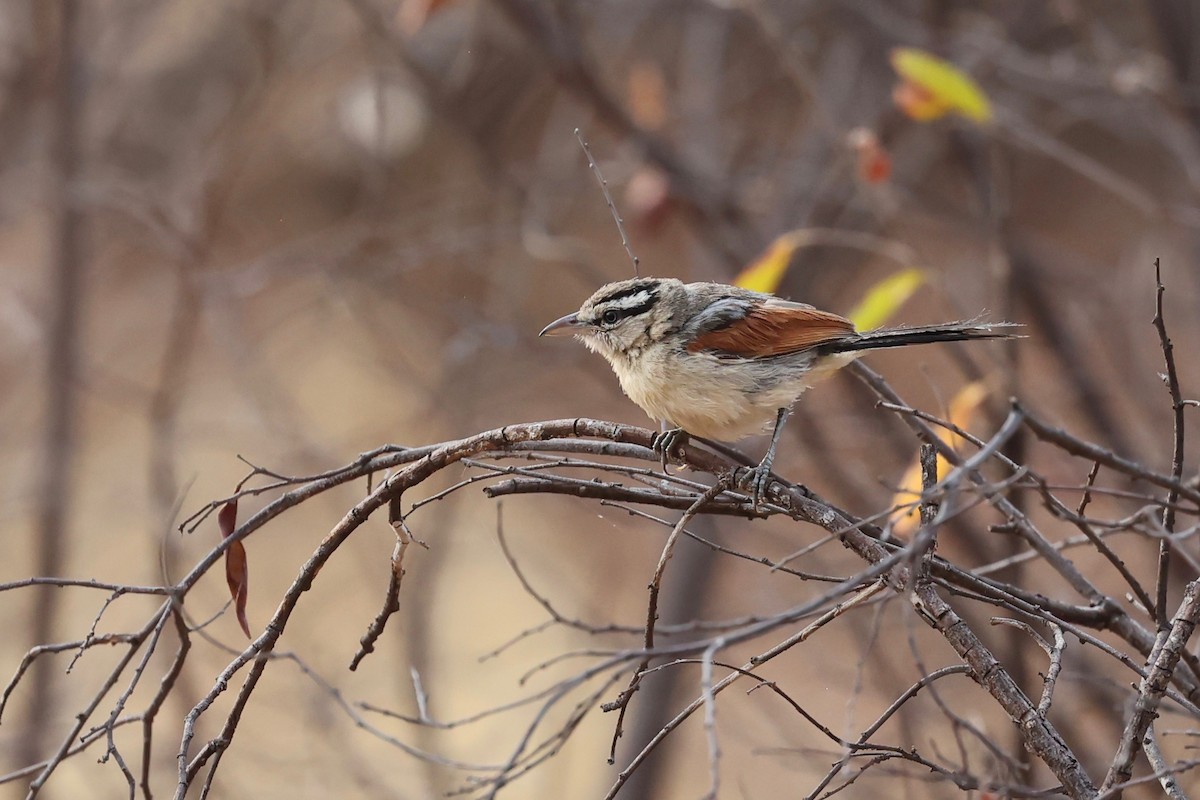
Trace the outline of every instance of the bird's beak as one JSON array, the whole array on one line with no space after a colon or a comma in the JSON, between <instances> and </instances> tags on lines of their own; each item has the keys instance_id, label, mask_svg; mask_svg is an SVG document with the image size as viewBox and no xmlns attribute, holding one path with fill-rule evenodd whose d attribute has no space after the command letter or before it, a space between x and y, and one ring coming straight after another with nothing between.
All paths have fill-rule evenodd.
<instances>
[{"instance_id":1,"label":"bird's beak","mask_svg":"<svg viewBox=\"0 0 1200 800\"><path fill-rule=\"evenodd\" d=\"M570 335L576 332L586 324L578 320L576 313L571 313L556 320L545 327L539 334L539 336L554 335Z\"/></svg>"}]
</instances>

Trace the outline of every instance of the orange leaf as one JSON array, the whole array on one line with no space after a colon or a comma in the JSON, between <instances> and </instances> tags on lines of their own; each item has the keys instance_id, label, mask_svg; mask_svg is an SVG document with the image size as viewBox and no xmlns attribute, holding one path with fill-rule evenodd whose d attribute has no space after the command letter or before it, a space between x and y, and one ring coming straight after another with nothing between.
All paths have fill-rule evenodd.
<instances>
[{"instance_id":1,"label":"orange leaf","mask_svg":"<svg viewBox=\"0 0 1200 800\"><path fill-rule=\"evenodd\" d=\"M632 65L628 78L629 108L631 116L640 127L652 131L660 130L667 121L666 92L666 83L661 68L655 62L643 61Z\"/></svg>"},{"instance_id":2,"label":"orange leaf","mask_svg":"<svg viewBox=\"0 0 1200 800\"><path fill-rule=\"evenodd\" d=\"M910 506L893 514L892 534L898 538L907 539L916 531L920 524L919 502L922 494L921 465L918 459L908 467L900 483L900 487L892 501L894 506ZM947 420L965 431L970 426L986 398L988 391L982 381L974 381L961 389L950 402ZM939 479L948 474L951 464L940 454L937 458L937 472ZM958 450L963 445L962 437L952 433L949 437L950 446Z\"/></svg>"},{"instance_id":3,"label":"orange leaf","mask_svg":"<svg viewBox=\"0 0 1200 800\"><path fill-rule=\"evenodd\" d=\"M949 106L935 96L923 87L908 81L902 81L893 90L892 98L895 105L910 118L919 122L925 122L940 118L949 112Z\"/></svg>"},{"instance_id":4,"label":"orange leaf","mask_svg":"<svg viewBox=\"0 0 1200 800\"><path fill-rule=\"evenodd\" d=\"M893 93L893 99L897 106L913 120L924 121L936 119L948 113L956 113L981 125L992 121L991 103L978 84L969 76L951 63L918 48L897 48L891 52L891 64L902 80Z\"/></svg>"},{"instance_id":5,"label":"orange leaf","mask_svg":"<svg viewBox=\"0 0 1200 800\"><path fill-rule=\"evenodd\" d=\"M241 541L234 541L227 549L225 559L226 577L231 596L234 600L237 618L247 638L252 638L246 614L246 608L248 593L248 562L245 549ZM218 513L218 522L222 538L228 538L236 529L237 501L233 500L226 503Z\"/></svg>"}]
</instances>

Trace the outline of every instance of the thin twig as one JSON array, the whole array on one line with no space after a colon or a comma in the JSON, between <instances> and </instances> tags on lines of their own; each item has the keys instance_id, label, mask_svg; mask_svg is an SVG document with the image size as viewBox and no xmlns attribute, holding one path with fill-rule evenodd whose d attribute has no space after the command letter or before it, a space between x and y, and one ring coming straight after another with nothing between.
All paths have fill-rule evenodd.
<instances>
[{"instance_id":1,"label":"thin twig","mask_svg":"<svg viewBox=\"0 0 1200 800\"><path fill-rule=\"evenodd\" d=\"M1038 705L1038 713L1044 716L1049 712L1055 685L1062 668L1062 660L1066 645L1066 641L1061 626L1050 622L1054 635L1054 645L1049 643L1028 624L1019 620L1003 617L992 617L992 624L1012 626L1024 631L1046 654L1049 659L1049 665L1044 678L1043 693Z\"/></svg>"},{"instance_id":2,"label":"thin twig","mask_svg":"<svg viewBox=\"0 0 1200 800\"><path fill-rule=\"evenodd\" d=\"M1147 731L1143 740L1143 750L1166 796L1171 800L1188 800L1187 796L1180 787L1173 768L1166 760L1159 745L1154 731L1152 727Z\"/></svg>"},{"instance_id":3,"label":"thin twig","mask_svg":"<svg viewBox=\"0 0 1200 800\"><path fill-rule=\"evenodd\" d=\"M682 531L700 510L728 488L728 480L722 478L696 499L684 512L667 537L648 588L649 594L644 632L644 649L648 651L653 649L659 597L663 575ZM603 707L605 711L619 710L610 747L610 763L614 762L617 743L623 732L623 722L629 702L639 687L644 673L650 662L648 655L634 671L627 686L616 699Z\"/></svg>"},{"instance_id":4,"label":"thin twig","mask_svg":"<svg viewBox=\"0 0 1200 800\"><path fill-rule=\"evenodd\" d=\"M1103 447L1076 437L1064 430L1047 424L1029 413L1026 408L1025 423L1039 439L1055 444L1068 453L1093 461L1098 461L1110 468L1155 485L1176 492L1178 497L1184 497L1194 503L1200 504L1200 491L1183 483L1179 478L1154 471L1140 463L1117 455Z\"/></svg>"},{"instance_id":5,"label":"thin twig","mask_svg":"<svg viewBox=\"0 0 1200 800\"><path fill-rule=\"evenodd\" d=\"M623 220L618 211L609 191L607 182L593 156L589 146L582 134L580 128L575 128L574 133L588 161L589 167L593 172L599 184L608 207L611 212L624 248L631 261L636 277L640 277L639 268L640 260L634 253L624 227Z\"/></svg>"},{"instance_id":6,"label":"thin twig","mask_svg":"<svg viewBox=\"0 0 1200 800\"><path fill-rule=\"evenodd\" d=\"M1160 260L1156 258L1154 263L1155 267L1156 295L1153 323L1158 335L1164 359L1166 372L1163 376L1171 398L1173 417L1173 452L1171 477L1176 484L1181 482L1183 469L1185 421L1184 408L1175 362L1173 344L1167 333L1163 312L1163 300L1165 289L1161 276ZM1176 513L1173 506L1179 498L1179 489L1172 487L1168 489L1167 503L1162 512L1162 525L1168 536L1160 540L1156 584L1156 617L1160 632L1168 628L1166 609L1171 550L1170 534L1174 532Z\"/></svg>"},{"instance_id":7,"label":"thin twig","mask_svg":"<svg viewBox=\"0 0 1200 800\"><path fill-rule=\"evenodd\" d=\"M864 588L848 600L836 604L825 613L800 631L761 654L755 656L748 660L750 664L756 666L774 658L797 644L806 640L818 630L849 611L865 603L887 588L886 582L877 580Z\"/></svg>"}]
</instances>

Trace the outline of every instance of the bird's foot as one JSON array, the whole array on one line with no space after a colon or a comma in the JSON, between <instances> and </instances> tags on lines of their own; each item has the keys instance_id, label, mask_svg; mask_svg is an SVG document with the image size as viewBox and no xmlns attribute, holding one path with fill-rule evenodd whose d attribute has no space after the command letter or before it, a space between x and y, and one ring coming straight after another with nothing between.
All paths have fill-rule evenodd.
<instances>
[{"instance_id":1,"label":"bird's foot","mask_svg":"<svg viewBox=\"0 0 1200 800\"><path fill-rule=\"evenodd\" d=\"M771 471L773 459L770 453L756 467L748 469L740 475L737 482L738 488L744 491L749 491L753 508L758 511L767 505L767 490L773 478Z\"/></svg>"},{"instance_id":2,"label":"bird's foot","mask_svg":"<svg viewBox=\"0 0 1200 800\"><path fill-rule=\"evenodd\" d=\"M790 410L786 407L782 407L778 411L770 443L764 456L758 466L747 471L739 482L739 489L750 489L752 505L755 510L764 510L767 503L767 491L772 479L771 469L782 429Z\"/></svg>"},{"instance_id":3,"label":"bird's foot","mask_svg":"<svg viewBox=\"0 0 1200 800\"><path fill-rule=\"evenodd\" d=\"M682 448L688 441L690 437L682 427L677 427L658 432L653 438L651 444L652 450L659 454L663 471L666 474L668 457L678 457Z\"/></svg>"}]
</instances>

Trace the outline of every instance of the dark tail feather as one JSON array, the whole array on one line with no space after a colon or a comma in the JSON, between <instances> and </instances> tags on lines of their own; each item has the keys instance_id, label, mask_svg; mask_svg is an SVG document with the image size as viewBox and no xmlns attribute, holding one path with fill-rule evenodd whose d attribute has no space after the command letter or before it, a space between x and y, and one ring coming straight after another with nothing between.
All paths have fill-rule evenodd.
<instances>
[{"instance_id":1,"label":"dark tail feather","mask_svg":"<svg viewBox=\"0 0 1200 800\"><path fill-rule=\"evenodd\" d=\"M820 351L828 354L930 343L985 339L1011 339L1019 336L1011 331L1020 325L1005 322L991 323L980 323L968 321L925 326L888 328L860 333L858 337L829 343L821 346Z\"/></svg>"}]
</instances>

